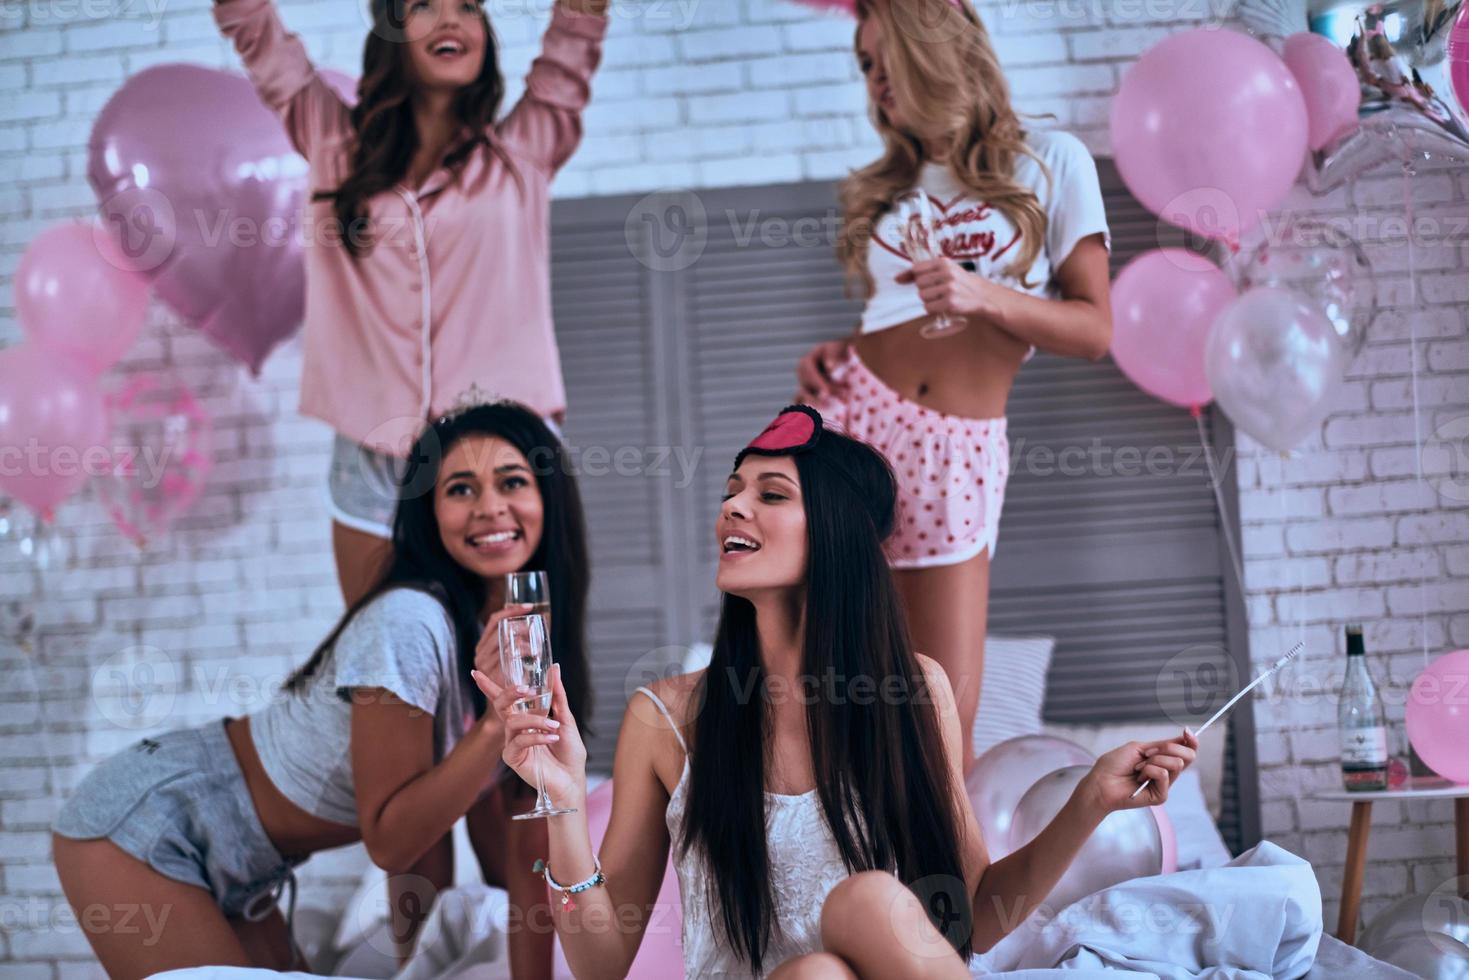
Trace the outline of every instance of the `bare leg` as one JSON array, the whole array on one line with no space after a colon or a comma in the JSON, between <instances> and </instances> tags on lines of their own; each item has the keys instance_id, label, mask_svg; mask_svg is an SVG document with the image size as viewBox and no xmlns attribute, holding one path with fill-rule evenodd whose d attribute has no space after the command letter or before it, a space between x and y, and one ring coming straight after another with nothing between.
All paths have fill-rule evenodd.
<instances>
[{"instance_id":1,"label":"bare leg","mask_svg":"<svg viewBox=\"0 0 1469 980\"><path fill-rule=\"evenodd\" d=\"M289 927L281 911L278 907L262 920L255 922L242 919L227 919L250 962L255 966L277 971L309 970L295 945Z\"/></svg>"},{"instance_id":2,"label":"bare leg","mask_svg":"<svg viewBox=\"0 0 1469 980\"><path fill-rule=\"evenodd\" d=\"M821 915L822 943L825 951L841 958L857 977L872 980L894 977L914 978L918 980L967 980L969 971L954 949L929 920L917 896L893 875L869 870L844 879L828 896Z\"/></svg>"},{"instance_id":3,"label":"bare leg","mask_svg":"<svg viewBox=\"0 0 1469 980\"><path fill-rule=\"evenodd\" d=\"M985 550L973 559L957 564L897 571L895 576L916 650L937 660L945 669L955 693L964 739L964 771L974 763L972 733L981 693L990 578L989 552Z\"/></svg>"},{"instance_id":4,"label":"bare leg","mask_svg":"<svg viewBox=\"0 0 1469 980\"><path fill-rule=\"evenodd\" d=\"M249 966L256 965L207 890L167 878L107 840L75 840L53 835L53 857L67 899L106 973L114 980L138 980L167 970L208 965Z\"/></svg>"},{"instance_id":5,"label":"bare leg","mask_svg":"<svg viewBox=\"0 0 1469 980\"><path fill-rule=\"evenodd\" d=\"M340 587L346 604L349 608L364 596L379 582L386 570L392 551L391 541L332 521L333 546Z\"/></svg>"},{"instance_id":6,"label":"bare leg","mask_svg":"<svg viewBox=\"0 0 1469 980\"><path fill-rule=\"evenodd\" d=\"M532 870L535 861L549 853L546 820L513 821L511 815L529 810L534 802L534 794L518 795L512 791L513 784L502 782L492 793L471 807L467 815L469 835L487 884L506 888L511 912L510 933L508 942L511 974L518 978L551 977L554 968L553 947L554 926L547 889L543 877Z\"/></svg>"}]
</instances>

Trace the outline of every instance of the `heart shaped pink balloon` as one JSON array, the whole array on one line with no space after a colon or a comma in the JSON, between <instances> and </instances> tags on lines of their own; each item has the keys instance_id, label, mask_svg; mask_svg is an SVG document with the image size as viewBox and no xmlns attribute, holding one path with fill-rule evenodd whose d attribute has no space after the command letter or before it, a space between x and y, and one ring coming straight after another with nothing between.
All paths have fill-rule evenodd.
<instances>
[{"instance_id":1,"label":"heart shaped pink balloon","mask_svg":"<svg viewBox=\"0 0 1469 980\"><path fill-rule=\"evenodd\" d=\"M304 307L304 273L300 224L308 165L289 142L281 121L265 106L245 76L192 65L176 64L153 67L130 77L99 113L89 144L88 179L98 197L103 220L133 270L148 277L158 295L181 316L257 373L269 352L298 329ZM345 77L329 78L339 90L353 86Z\"/></svg>"}]
</instances>

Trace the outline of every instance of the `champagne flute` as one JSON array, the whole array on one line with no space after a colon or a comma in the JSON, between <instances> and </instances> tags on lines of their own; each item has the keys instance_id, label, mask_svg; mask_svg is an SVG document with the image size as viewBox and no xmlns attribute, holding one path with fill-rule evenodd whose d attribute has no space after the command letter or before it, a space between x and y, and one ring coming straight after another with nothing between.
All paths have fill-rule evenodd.
<instances>
[{"instance_id":1,"label":"champagne flute","mask_svg":"<svg viewBox=\"0 0 1469 980\"><path fill-rule=\"evenodd\" d=\"M528 614L550 616L550 597L547 573L543 571L520 571L511 573L505 576L505 607L528 605L532 607Z\"/></svg>"},{"instance_id":2,"label":"champagne flute","mask_svg":"<svg viewBox=\"0 0 1469 980\"><path fill-rule=\"evenodd\" d=\"M901 238L910 261L916 263L942 257L932 203L925 191L919 188L898 197L894 204L894 212L898 221ZM962 318L955 319L943 314L937 314L920 328L920 336L931 339L948 336L963 330L966 325Z\"/></svg>"},{"instance_id":3,"label":"champagne flute","mask_svg":"<svg viewBox=\"0 0 1469 980\"><path fill-rule=\"evenodd\" d=\"M504 618L499 625L501 667L507 682L514 687L524 686L530 689L530 695L515 702L511 707L514 712L548 715L553 701L550 675L553 659L544 618L538 614ZM575 808L559 808L552 805L546 794L541 766L541 745L532 749L535 759L537 798L534 808L526 813L514 815L515 820L531 819L576 812Z\"/></svg>"}]
</instances>

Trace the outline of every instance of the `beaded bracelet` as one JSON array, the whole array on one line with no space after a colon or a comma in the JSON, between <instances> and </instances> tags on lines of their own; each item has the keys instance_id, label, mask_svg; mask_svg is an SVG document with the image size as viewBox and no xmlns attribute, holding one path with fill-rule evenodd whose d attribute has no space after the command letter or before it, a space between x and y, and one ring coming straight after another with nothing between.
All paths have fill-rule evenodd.
<instances>
[{"instance_id":1,"label":"beaded bracelet","mask_svg":"<svg viewBox=\"0 0 1469 980\"><path fill-rule=\"evenodd\" d=\"M569 911L577 908L570 896L606 883L606 878L602 871L599 859L594 857L594 871L592 875L580 882L570 885L563 885L555 881L548 863L542 859L537 859L533 867L533 872L542 874L550 889L562 892L561 903L563 910Z\"/></svg>"}]
</instances>

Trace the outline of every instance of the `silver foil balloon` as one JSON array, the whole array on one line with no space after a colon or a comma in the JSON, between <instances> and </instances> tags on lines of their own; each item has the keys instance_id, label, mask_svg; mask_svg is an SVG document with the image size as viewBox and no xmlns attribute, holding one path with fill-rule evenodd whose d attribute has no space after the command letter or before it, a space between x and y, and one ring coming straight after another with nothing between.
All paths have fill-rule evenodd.
<instances>
[{"instance_id":1,"label":"silver foil balloon","mask_svg":"<svg viewBox=\"0 0 1469 980\"><path fill-rule=\"evenodd\" d=\"M1373 956L1426 980L1469 980L1469 946L1444 936L1431 936L1420 933L1414 936L1404 936L1385 944L1372 952Z\"/></svg>"},{"instance_id":2,"label":"silver foil balloon","mask_svg":"<svg viewBox=\"0 0 1469 980\"><path fill-rule=\"evenodd\" d=\"M1429 894L1410 895L1400 899L1375 916L1362 932L1358 945L1364 952L1375 955L1390 944L1412 937L1426 936L1430 939L1447 938L1469 947L1469 901L1455 893L1453 887L1442 887ZM1451 951L1453 946L1444 943Z\"/></svg>"},{"instance_id":3,"label":"silver foil balloon","mask_svg":"<svg viewBox=\"0 0 1469 980\"><path fill-rule=\"evenodd\" d=\"M1360 128L1317 152L1306 169L1307 185L1315 193L1323 193L1375 166L1397 160L1410 171L1420 162L1469 161L1469 128L1461 112L1426 80L1421 70L1442 61L1448 30L1461 3L1417 0L1413 2L1334 6L1312 17L1311 29L1341 43L1362 84L1363 100L1359 114Z\"/></svg>"},{"instance_id":4,"label":"silver foil balloon","mask_svg":"<svg viewBox=\"0 0 1469 980\"><path fill-rule=\"evenodd\" d=\"M1035 780L1036 775L1064 766L1078 765L1088 767L1096 759L1088 750L1066 739L1044 735L1023 735L1000 742L982 753L966 776L966 789L991 860L996 860L1010 853L1009 839L1015 808Z\"/></svg>"},{"instance_id":5,"label":"silver foil balloon","mask_svg":"<svg viewBox=\"0 0 1469 980\"><path fill-rule=\"evenodd\" d=\"M1088 839L1060 880L1044 900L1044 904L1056 910L1103 889L1136 878L1160 874L1163 866L1163 844L1156 820L1148 806L1135 809L1115 811L1107 816ZM1036 781L1024 795L1016 807L1008 844L1014 850L1035 838L1057 815L1090 769L1088 765L1072 765L1052 772Z\"/></svg>"},{"instance_id":6,"label":"silver foil balloon","mask_svg":"<svg viewBox=\"0 0 1469 980\"><path fill-rule=\"evenodd\" d=\"M1289 217L1283 222L1267 229L1267 240L1246 255L1236 257L1232 271L1240 294L1259 287L1275 287L1287 289L1319 306L1346 347L1349 359L1360 352L1377 311L1377 287L1370 260L1361 245L1337 225L1315 219Z\"/></svg>"},{"instance_id":7,"label":"silver foil balloon","mask_svg":"<svg viewBox=\"0 0 1469 980\"><path fill-rule=\"evenodd\" d=\"M1322 195L1369 169L1396 160L1411 169L1416 163L1469 161L1469 122L1447 92L1441 93L1431 82L1444 58L1449 31L1464 0L1241 0L1237 13L1250 32L1277 47L1290 35L1306 29L1326 37L1341 47L1357 74L1362 90L1358 129L1315 152L1307 163L1305 178L1309 190Z\"/></svg>"},{"instance_id":8,"label":"silver foil balloon","mask_svg":"<svg viewBox=\"0 0 1469 980\"><path fill-rule=\"evenodd\" d=\"M1317 429L1329 410L1331 397L1343 376L1348 354L1328 319L1317 307L1288 290L1262 286L1240 296L1220 314L1211 330L1205 352L1206 371L1215 399L1235 425L1260 443L1280 451L1290 450Z\"/></svg>"}]
</instances>

